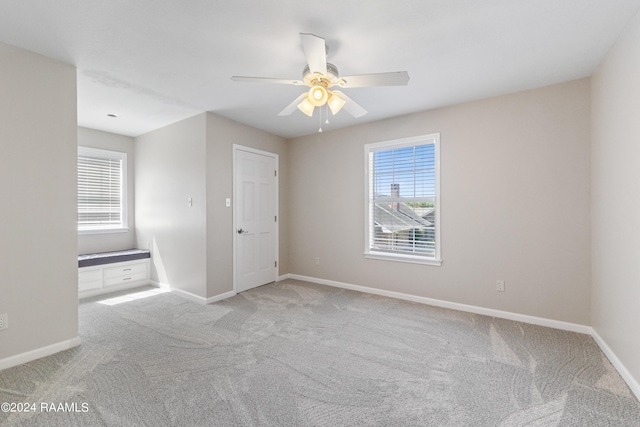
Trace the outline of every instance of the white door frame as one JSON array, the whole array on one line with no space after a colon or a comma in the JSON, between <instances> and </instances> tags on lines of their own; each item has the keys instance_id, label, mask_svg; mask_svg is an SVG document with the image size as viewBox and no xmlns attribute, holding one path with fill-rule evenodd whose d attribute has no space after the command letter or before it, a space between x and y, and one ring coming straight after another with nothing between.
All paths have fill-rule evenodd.
<instances>
[{"instance_id":1,"label":"white door frame","mask_svg":"<svg viewBox=\"0 0 640 427\"><path fill-rule=\"evenodd\" d=\"M233 291L237 294L237 280L236 276L237 262L237 211L237 193L236 170L237 151L243 151L266 156L274 159L276 178L274 195L275 199L275 213L277 220L274 235L274 251L276 264L274 281L278 280L280 267L279 258L279 225L280 221L279 210L279 155L277 154L237 144L233 144L232 186L233 198L232 208L233 212L233 267Z\"/></svg>"}]
</instances>

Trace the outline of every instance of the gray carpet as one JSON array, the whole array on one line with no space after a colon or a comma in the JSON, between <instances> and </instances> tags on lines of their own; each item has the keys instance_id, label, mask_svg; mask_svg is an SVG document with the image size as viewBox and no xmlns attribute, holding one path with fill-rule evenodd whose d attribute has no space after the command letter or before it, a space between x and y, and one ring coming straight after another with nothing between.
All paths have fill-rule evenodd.
<instances>
[{"instance_id":1,"label":"gray carpet","mask_svg":"<svg viewBox=\"0 0 640 427\"><path fill-rule=\"evenodd\" d=\"M0 413L0 424L15 426L235 426L359 426L640 426L640 405L590 336L290 280L247 291L230 299L204 307L168 293L157 294L149 287L129 291L130 297L106 302L112 295L85 300L79 305L81 347L0 372L0 402L25 402L39 405L36 413ZM57 405L66 403L78 412L40 412L41 402ZM150 290L151 296L135 299L138 292Z\"/></svg>"}]
</instances>

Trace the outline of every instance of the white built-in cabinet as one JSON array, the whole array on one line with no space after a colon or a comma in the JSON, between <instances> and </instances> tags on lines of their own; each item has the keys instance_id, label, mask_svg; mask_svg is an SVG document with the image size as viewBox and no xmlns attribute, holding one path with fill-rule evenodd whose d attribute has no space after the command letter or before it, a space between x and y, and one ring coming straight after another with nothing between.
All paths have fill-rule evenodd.
<instances>
[{"instance_id":1,"label":"white built-in cabinet","mask_svg":"<svg viewBox=\"0 0 640 427\"><path fill-rule=\"evenodd\" d=\"M94 266L82 267L78 269L78 278L79 298L93 296L109 292L131 288L150 283L150 260L148 258L136 260Z\"/></svg>"}]
</instances>

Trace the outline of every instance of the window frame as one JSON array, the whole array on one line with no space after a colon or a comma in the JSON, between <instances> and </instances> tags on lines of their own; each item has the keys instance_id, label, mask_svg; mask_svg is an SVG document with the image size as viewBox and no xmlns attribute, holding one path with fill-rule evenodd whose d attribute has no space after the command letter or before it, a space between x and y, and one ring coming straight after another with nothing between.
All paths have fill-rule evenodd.
<instances>
[{"instance_id":1,"label":"window frame","mask_svg":"<svg viewBox=\"0 0 640 427\"><path fill-rule=\"evenodd\" d=\"M81 157L90 157L104 159L117 159L121 161L121 190L120 194L121 200L121 209L120 224L114 225L97 225L81 227L77 217L77 227L79 235L103 234L112 233L124 233L129 231L128 220L128 212L127 177L128 173L127 164L127 153L123 152L94 148L92 147L78 146L77 155L77 160ZM76 214L78 217L79 209L79 198L78 196Z\"/></svg>"},{"instance_id":2,"label":"window frame","mask_svg":"<svg viewBox=\"0 0 640 427\"><path fill-rule=\"evenodd\" d=\"M365 207L364 226L364 258L439 266L442 264L441 247L440 204L441 204L440 189L440 133L433 133L424 135L365 144L364 149L364 202ZM433 257L397 252L377 251L371 248L372 230L372 194L373 190L371 178L372 154L376 152L417 146L434 144L435 176L435 252Z\"/></svg>"}]
</instances>

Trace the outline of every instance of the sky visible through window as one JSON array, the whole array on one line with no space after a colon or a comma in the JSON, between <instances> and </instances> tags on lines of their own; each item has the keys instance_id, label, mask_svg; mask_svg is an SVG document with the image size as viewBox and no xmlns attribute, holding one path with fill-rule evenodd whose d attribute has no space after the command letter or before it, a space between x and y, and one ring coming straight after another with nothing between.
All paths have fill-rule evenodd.
<instances>
[{"instance_id":1,"label":"sky visible through window","mask_svg":"<svg viewBox=\"0 0 640 427\"><path fill-rule=\"evenodd\" d=\"M435 159L435 144L429 144L374 152L374 173L373 180L375 197L392 197L392 184L399 184L399 197L406 198L431 199L435 197L435 174L436 170Z\"/></svg>"}]
</instances>

